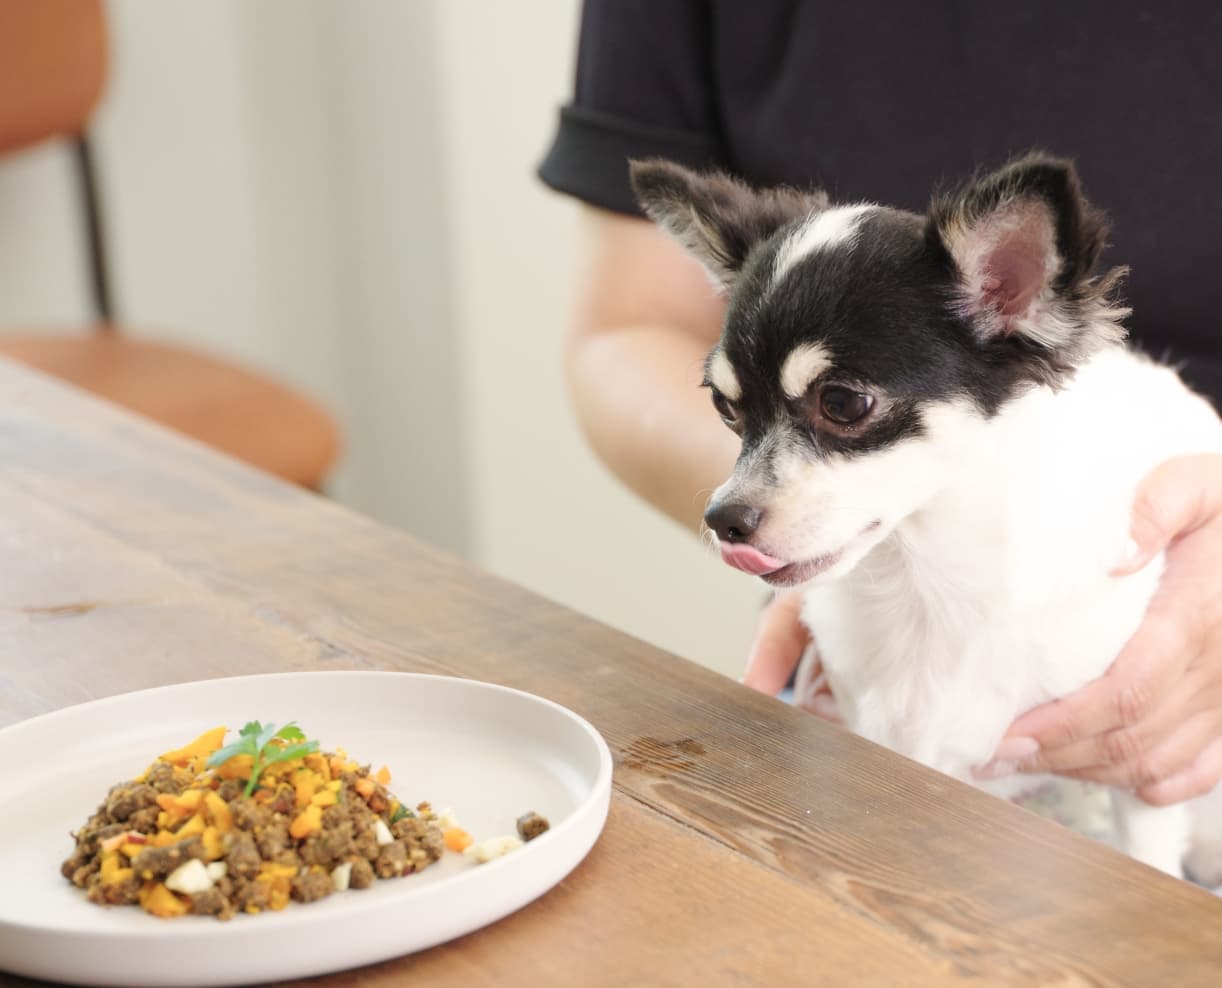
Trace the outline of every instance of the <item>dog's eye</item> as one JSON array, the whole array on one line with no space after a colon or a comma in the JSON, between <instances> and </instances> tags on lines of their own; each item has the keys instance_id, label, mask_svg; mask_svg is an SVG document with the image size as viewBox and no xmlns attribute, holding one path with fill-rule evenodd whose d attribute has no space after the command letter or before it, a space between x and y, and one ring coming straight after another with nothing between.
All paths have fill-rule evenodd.
<instances>
[{"instance_id":1,"label":"dog's eye","mask_svg":"<svg viewBox=\"0 0 1222 988\"><path fill-rule=\"evenodd\" d=\"M737 421L737 414L731 402L720 392L714 389L712 392L712 399L714 407L724 422L734 428Z\"/></svg>"},{"instance_id":2,"label":"dog's eye","mask_svg":"<svg viewBox=\"0 0 1222 988\"><path fill-rule=\"evenodd\" d=\"M820 412L827 420L840 425L851 425L858 422L868 414L874 404L871 396L838 386L830 386L823 389L820 394Z\"/></svg>"}]
</instances>

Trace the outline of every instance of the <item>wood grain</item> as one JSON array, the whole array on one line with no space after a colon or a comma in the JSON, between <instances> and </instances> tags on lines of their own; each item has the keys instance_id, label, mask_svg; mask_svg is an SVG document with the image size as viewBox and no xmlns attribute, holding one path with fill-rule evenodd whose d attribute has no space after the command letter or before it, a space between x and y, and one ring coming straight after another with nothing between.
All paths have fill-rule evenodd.
<instances>
[{"instance_id":1,"label":"wood grain","mask_svg":"<svg viewBox=\"0 0 1222 988\"><path fill-rule=\"evenodd\" d=\"M591 621L336 506L264 476L30 373L0 364L0 547L0 724L91 698L143 687L241 673L340 667L439 672L505 683L555 699L586 717L604 734L616 758L616 794L607 831L588 860L561 886L519 914L459 941L403 960L319 980L333 985L654 984L1201 986L1222 984L1222 903L1198 889L1167 878L1072 833L923 768L699 667Z\"/></svg>"}]
</instances>

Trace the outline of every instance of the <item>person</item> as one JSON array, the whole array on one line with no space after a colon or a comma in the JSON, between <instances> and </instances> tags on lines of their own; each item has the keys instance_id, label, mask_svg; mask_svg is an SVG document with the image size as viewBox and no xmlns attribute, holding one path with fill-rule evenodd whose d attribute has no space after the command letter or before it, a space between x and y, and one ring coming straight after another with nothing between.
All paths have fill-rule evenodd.
<instances>
[{"instance_id":1,"label":"person","mask_svg":"<svg viewBox=\"0 0 1222 988\"><path fill-rule=\"evenodd\" d=\"M1131 265L1129 330L1134 344L1180 365L1187 381L1222 407L1222 298L1214 237L1222 225L1222 119L1215 102L1222 85L1222 7L1038 0L1023 4L944 4L785 2L746 4L722 0L585 0L574 91L538 173L547 186L580 200L587 259L565 365L576 414L592 450L636 493L677 521L697 531L706 495L729 475L738 447L697 387L702 360L719 335L725 305L701 270L670 237L644 220L629 187L627 161L658 156L696 167L720 167L753 184L824 188L835 201L870 200L923 212L934 188L1035 147L1076 159L1090 197L1112 218L1113 242L1101 264ZM1116 566L1117 576L1136 571L1166 550L1165 574L1141 626L1101 680L1020 716L981 775L1043 770L1133 789L1151 804L1175 803L1213 789L1222 773L1222 455L1169 460L1142 484L1133 507L1131 555ZM744 677L746 685L774 694L787 682L808 640L793 592L778 596L764 609ZM825 691L801 699L815 713L835 718L834 702Z\"/></svg>"}]
</instances>

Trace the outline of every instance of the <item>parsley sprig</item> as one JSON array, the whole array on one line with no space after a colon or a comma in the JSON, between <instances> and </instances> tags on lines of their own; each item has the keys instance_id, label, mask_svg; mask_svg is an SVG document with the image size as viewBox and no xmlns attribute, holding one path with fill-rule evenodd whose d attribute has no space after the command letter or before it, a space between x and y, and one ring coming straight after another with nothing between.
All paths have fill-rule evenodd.
<instances>
[{"instance_id":1,"label":"parsley sprig","mask_svg":"<svg viewBox=\"0 0 1222 988\"><path fill-rule=\"evenodd\" d=\"M236 755L247 754L253 757L251 774L243 794L248 797L255 791L261 771L274 764L303 757L319 750L318 740L306 741L303 731L291 722L278 729L272 722L264 726L258 721L248 722L241 730L239 739L213 753L206 762L208 768L216 768Z\"/></svg>"}]
</instances>

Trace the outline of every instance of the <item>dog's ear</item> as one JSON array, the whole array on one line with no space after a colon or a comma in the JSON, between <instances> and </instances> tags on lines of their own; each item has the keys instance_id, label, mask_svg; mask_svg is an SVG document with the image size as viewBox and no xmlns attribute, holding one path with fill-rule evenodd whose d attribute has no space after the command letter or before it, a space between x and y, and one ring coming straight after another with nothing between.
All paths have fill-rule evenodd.
<instances>
[{"instance_id":1,"label":"dog's ear","mask_svg":"<svg viewBox=\"0 0 1222 988\"><path fill-rule=\"evenodd\" d=\"M1011 341L1045 352L1061 367L1072 364L1103 340L1123 337L1119 322L1128 312L1115 304L1112 295L1124 272L1118 268L1097 279L1092 273L1108 233L1105 218L1084 199L1075 167L1070 162L1034 152L969 183L956 193L934 199L926 235L952 260L958 285L959 306L983 342Z\"/></svg>"},{"instance_id":2,"label":"dog's ear","mask_svg":"<svg viewBox=\"0 0 1222 988\"><path fill-rule=\"evenodd\" d=\"M786 224L828 206L824 193L804 192L788 188L756 190L721 172L699 173L661 159L630 162L630 175L633 188L646 214L680 241L703 265L716 285L730 291L752 248L768 238Z\"/></svg>"}]
</instances>

